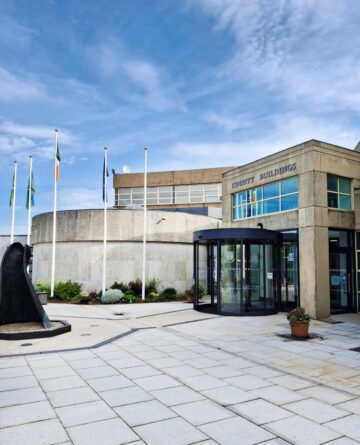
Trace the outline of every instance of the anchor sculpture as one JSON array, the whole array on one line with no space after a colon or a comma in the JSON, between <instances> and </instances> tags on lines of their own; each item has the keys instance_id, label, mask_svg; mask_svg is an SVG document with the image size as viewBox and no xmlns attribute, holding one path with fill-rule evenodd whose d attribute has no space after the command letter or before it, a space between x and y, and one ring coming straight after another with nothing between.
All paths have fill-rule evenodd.
<instances>
[{"instance_id":1,"label":"anchor sculpture","mask_svg":"<svg viewBox=\"0 0 360 445\"><path fill-rule=\"evenodd\" d=\"M0 272L0 325L31 322L42 322L45 329L51 329L52 325L37 296L30 278L27 272L27 268L29 264L31 251L29 246L24 246L19 243L14 243L7 248L2 260Z\"/></svg>"}]
</instances>

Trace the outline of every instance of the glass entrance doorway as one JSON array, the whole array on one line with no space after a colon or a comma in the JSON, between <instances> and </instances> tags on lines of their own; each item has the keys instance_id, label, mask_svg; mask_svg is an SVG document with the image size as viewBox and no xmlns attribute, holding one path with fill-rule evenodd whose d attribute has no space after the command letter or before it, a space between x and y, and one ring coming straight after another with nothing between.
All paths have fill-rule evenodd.
<instances>
[{"instance_id":1,"label":"glass entrance doorway","mask_svg":"<svg viewBox=\"0 0 360 445\"><path fill-rule=\"evenodd\" d=\"M330 296L330 305L332 313L351 312L354 310L354 284L353 237L353 233L349 231L335 230L329 230L329 274Z\"/></svg>"},{"instance_id":2,"label":"glass entrance doorway","mask_svg":"<svg viewBox=\"0 0 360 445\"><path fill-rule=\"evenodd\" d=\"M277 310L278 288L278 267L277 260L280 236L277 232L261 229L214 229L195 232L195 307L199 309L210 306L214 312L230 315L243 315L273 313ZM207 252L207 262L204 261L204 252ZM205 262L207 268L206 274L204 270Z\"/></svg>"}]
</instances>

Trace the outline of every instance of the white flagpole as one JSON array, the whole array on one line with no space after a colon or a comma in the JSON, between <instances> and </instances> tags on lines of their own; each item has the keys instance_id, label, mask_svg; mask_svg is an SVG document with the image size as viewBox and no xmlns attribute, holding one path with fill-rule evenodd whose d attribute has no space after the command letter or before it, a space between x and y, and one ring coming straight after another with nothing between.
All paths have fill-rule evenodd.
<instances>
[{"instance_id":1,"label":"white flagpole","mask_svg":"<svg viewBox=\"0 0 360 445\"><path fill-rule=\"evenodd\" d=\"M32 197L32 157L30 154L29 159L29 169L28 198L28 222L27 241L27 245L30 245L31 229L31 217Z\"/></svg>"},{"instance_id":2,"label":"white flagpole","mask_svg":"<svg viewBox=\"0 0 360 445\"><path fill-rule=\"evenodd\" d=\"M13 190L12 209L11 231L11 241L10 239L11 245L14 241L14 236L15 218L16 198L16 193L17 173L17 161L14 161L14 173L13 180L14 178Z\"/></svg>"},{"instance_id":3,"label":"white flagpole","mask_svg":"<svg viewBox=\"0 0 360 445\"><path fill-rule=\"evenodd\" d=\"M143 223L144 223L143 230L143 247L142 270L142 300L145 300L145 294L146 274L145 270L146 264L146 246L147 224L147 149L145 146L144 151L144 190Z\"/></svg>"},{"instance_id":4,"label":"white flagpole","mask_svg":"<svg viewBox=\"0 0 360 445\"><path fill-rule=\"evenodd\" d=\"M103 183L104 191L103 189L104 205L104 222L103 227L104 225L103 246L103 266L102 289L102 294L104 294L106 289L106 260L107 238L107 147L104 147L104 160Z\"/></svg>"},{"instance_id":5,"label":"white flagpole","mask_svg":"<svg viewBox=\"0 0 360 445\"><path fill-rule=\"evenodd\" d=\"M56 153L57 155L58 135L58 131L59 130L55 129L55 139L54 162L54 197L53 220L53 227L52 248L52 252L51 275L51 289L50 298L54 297L55 275L55 262L56 240L56 221L57 199L57 178L56 174L57 166L57 160Z\"/></svg>"}]
</instances>

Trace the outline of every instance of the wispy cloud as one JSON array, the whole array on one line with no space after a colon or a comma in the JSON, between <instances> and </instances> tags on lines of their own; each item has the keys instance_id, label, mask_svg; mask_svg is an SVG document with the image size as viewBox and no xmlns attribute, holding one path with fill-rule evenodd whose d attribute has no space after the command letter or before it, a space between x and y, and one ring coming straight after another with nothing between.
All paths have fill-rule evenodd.
<instances>
[{"instance_id":1,"label":"wispy cloud","mask_svg":"<svg viewBox=\"0 0 360 445\"><path fill-rule=\"evenodd\" d=\"M214 20L214 32L231 31L235 44L233 56L218 68L215 83L225 86L247 83L253 87L261 87L279 95L283 99L294 105L306 100L308 105L320 105L330 109L351 109L360 112L360 97L357 86L360 79L360 39L357 30L360 17L358 5L355 0L349 0L341 2L329 2L325 0L309 0L301 1L293 0L270 2L259 0L246 1L242 0L199 0L190 3L192 8L196 5Z\"/></svg>"},{"instance_id":2,"label":"wispy cloud","mask_svg":"<svg viewBox=\"0 0 360 445\"><path fill-rule=\"evenodd\" d=\"M0 67L0 101L11 102L22 100L32 100L40 98L44 93L44 87L39 83L29 79L27 79L23 76L19 76L11 73L3 68Z\"/></svg>"},{"instance_id":3,"label":"wispy cloud","mask_svg":"<svg viewBox=\"0 0 360 445\"><path fill-rule=\"evenodd\" d=\"M203 114L203 119L207 122L214 124L223 129L227 131L237 130L238 129L251 127L254 123L254 121L249 115L245 114L235 114L237 113L231 114L232 113L224 114L220 114L213 112L207 112Z\"/></svg>"}]
</instances>

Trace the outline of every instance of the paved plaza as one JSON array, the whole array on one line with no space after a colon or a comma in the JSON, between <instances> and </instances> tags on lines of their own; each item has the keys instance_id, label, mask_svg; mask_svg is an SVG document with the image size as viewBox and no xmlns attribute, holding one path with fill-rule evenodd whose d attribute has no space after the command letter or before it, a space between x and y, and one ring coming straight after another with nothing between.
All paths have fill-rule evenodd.
<instances>
[{"instance_id":1,"label":"paved plaza","mask_svg":"<svg viewBox=\"0 0 360 445\"><path fill-rule=\"evenodd\" d=\"M74 325L72 333L49 339L0 343L0 444L55 445L118 445L122 444L173 445L199 444L204 445L249 445L253 444L346 445L360 443L360 352L351 350L360 346L360 316L345 317L344 322L337 324L313 322L310 331L318 336L310 341L293 341L286 337L289 328L284 314L264 317L225 317L196 313L184 302L148 305L108 306L83 307L66 305L48 305L47 310L53 319L65 318Z\"/></svg>"}]
</instances>

